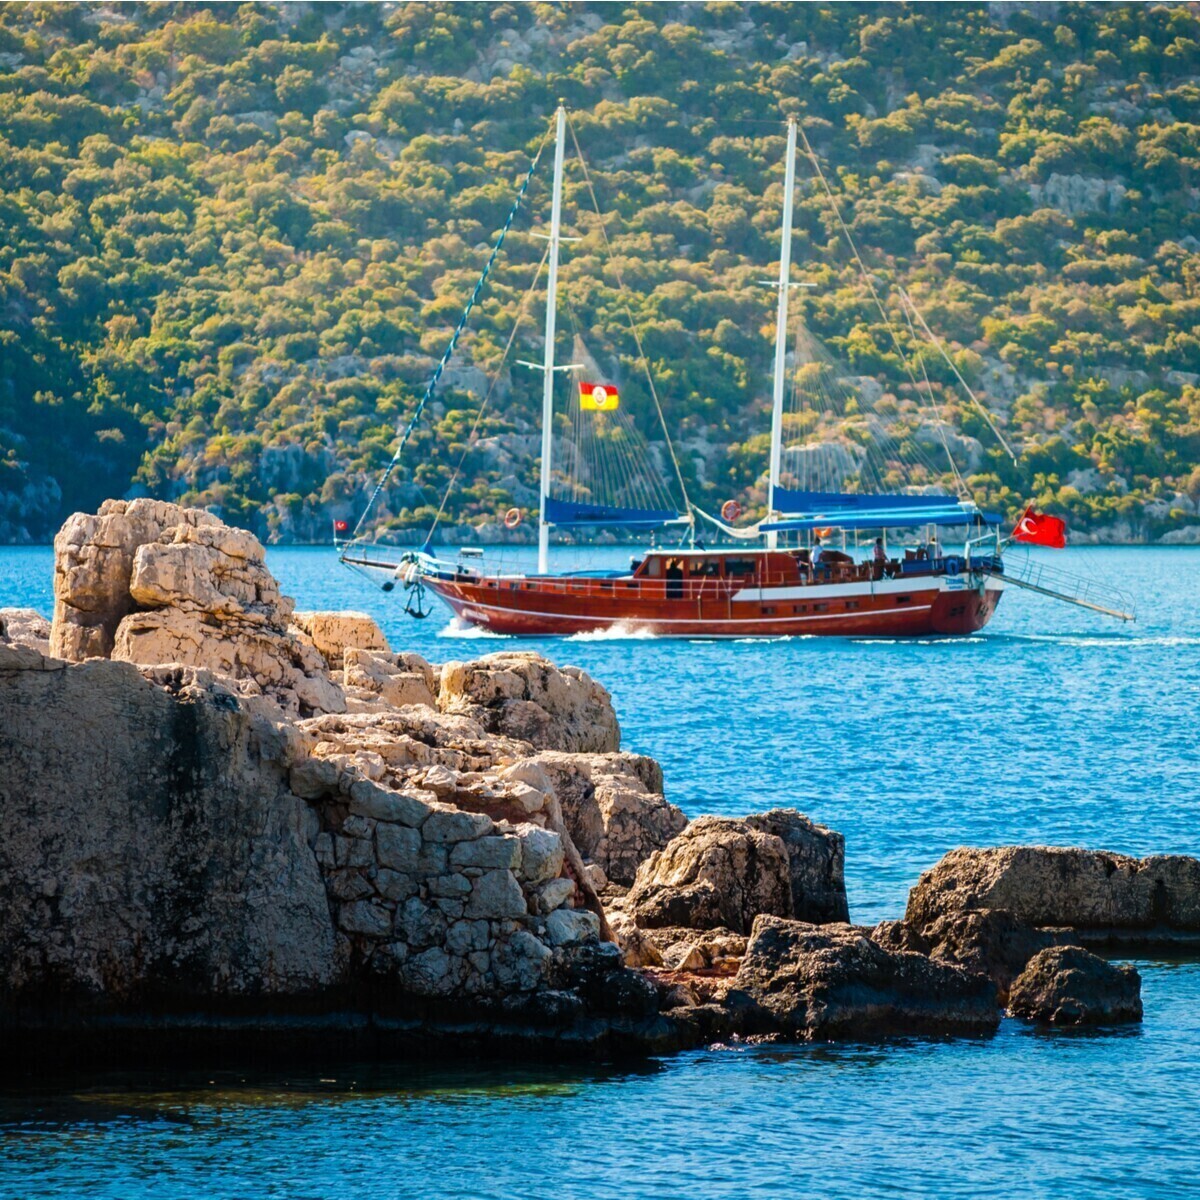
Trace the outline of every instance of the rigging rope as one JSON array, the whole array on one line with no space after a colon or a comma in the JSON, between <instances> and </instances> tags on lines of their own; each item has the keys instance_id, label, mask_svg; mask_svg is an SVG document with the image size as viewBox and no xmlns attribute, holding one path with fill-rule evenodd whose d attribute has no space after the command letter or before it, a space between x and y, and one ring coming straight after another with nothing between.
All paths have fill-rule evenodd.
<instances>
[{"instance_id":1,"label":"rigging rope","mask_svg":"<svg viewBox=\"0 0 1200 1200\"><path fill-rule=\"evenodd\" d=\"M611 247L590 174L575 132L573 124L568 114L567 123L590 197L595 211L608 260L620 289L621 301L647 380L673 466L680 486L685 512L690 513L692 508L681 468L669 431L643 346L626 297L628 293Z\"/></svg>"},{"instance_id":2,"label":"rigging rope","mask_svg":"<svg viewBox=\"0 0 1200 1200\"><path fill-rule=\"evenodd\" d=\"M401 434L397 448L371 495L352 532L350 541L355 540L397 464L456 347L459 338L480 295L519 209L550 135L548 129L536 152L493 248L447 346L428 383L425 392Z\"/></svg>"},{"instance_id":3,"label":"rigging rope","mask_svg":"<svg viewBox=\"0 0 1200 1200\"><path fill-rule=\"evenodd\" d=\"M861 256L856 243L842 215L841 209L821 167L819 159L808 140L802 126L797 127L808 157L828 199L843 235L852 253L875 304L884 322L901 362L919 397L922 391L910 364L908 356L901 344L895 327L874 285L873 279ZM942 439L960 495L964 495L966 490L950 450L944 431L940 431ZM922 361L922 372L928 384L928 377Z\"/></svg>"},{"instance_id":4,"label":"rigging rope","mask_svg":"<svg viewBox=\"0 0 1200 1200\"><path fill-rule=\"evenodd\" d=\"M444 492L436 514L426 538L427 542L431 541L443 515L451 493L456 483L466 459L475 441L477 432L492 395L500 378L517 334L526 315L527 305L539 282L549 254L550 247L548 241L542 258L519 307L517 317L504 349L503 354L469 432L467 441Z\"/></svg>"},{"instance_id":5,"label":"rigging rope","mask_svg":"<svg viewBox=\"0 0 1200 1200\"><path fill-rule=\"evenodd\" d=\"M950 367L955 376L1004 449L1008 453L1014 464L1018 464L1017 456L994 422L987 408L976 396L949 355L942 343L932 331L912 299L904 289L900 289L900 293L911 309L933 344Z\"/></svg>"},{"instance_id":6,"label":"rigging rope","mask_svg":"<svg viewBox=\"0 0 1200 1200\"><path fill-rule=\"evenodd\" d=\"M900 345L895 328L875 288L871 275L867 269L851 233L842 215L840 207L829 185L816 154L808 140L802 125L798 125L798 132L804 143L804 147L833 210L844 237L854 257L906 370L916 383L903 350ZM1011 448L995 424L986 408L970 388L941 343L932 332L914 303L901 287L900 292L906 297L923 329L946 361L955 376L1015 464L1017 459Z\"/></svg>"}]
</instances>

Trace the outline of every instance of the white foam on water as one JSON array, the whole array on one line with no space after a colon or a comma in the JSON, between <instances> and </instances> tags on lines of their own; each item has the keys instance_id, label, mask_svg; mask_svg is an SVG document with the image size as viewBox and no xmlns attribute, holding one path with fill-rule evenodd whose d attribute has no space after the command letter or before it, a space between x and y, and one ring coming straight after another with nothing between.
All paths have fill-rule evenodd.
<instances>
[{"instance_id":1,"label":"white foam on water","mask_svg":"<svg viewBox=\"0 0 1200 1200\"><path fill-rule=\"evenodd\" d=\"M459 617L453 617L443 629L437 633L437 637L462 640L497 639L505 640L512 636L500 633L469 622Z\"/></svg>"},{"instance_id":2,"label":"white foam on water","mask_svg":"<svg viewBox=\"0 0 1200 1200\"><path fill-rule=\"evenodd\" d=\"M633 640L651 640L658 636L651 628L627 622L618 622L610 626L571 635L564 640L575 642L587 642Z\"/></svg>"}]
</instances>

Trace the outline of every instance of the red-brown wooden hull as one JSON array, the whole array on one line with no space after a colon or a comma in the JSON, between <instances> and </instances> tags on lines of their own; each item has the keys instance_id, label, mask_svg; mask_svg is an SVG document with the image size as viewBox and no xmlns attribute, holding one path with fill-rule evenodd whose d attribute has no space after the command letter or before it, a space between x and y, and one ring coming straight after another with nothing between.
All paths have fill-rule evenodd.
<instances>
[{"instance_id":1,"label":"red-brown wooden hull","mask_svg":"<svg viewBox=\"0 0 1200 1200\"><path fill-rule=\"evenodd\" d=\"M670 598L662 581L557 577L461 577L453 579L426 576L424 584L444 600L459 618L498 633L518 635L567 635L618 628L664 636L723 637L811 635L887 637L970 634L984 627L993 614L1003 589L992 579L982 590L964 576L952 581L942 577L796 588L711 589L710 593Z\"/></svg>"}]
</instances>

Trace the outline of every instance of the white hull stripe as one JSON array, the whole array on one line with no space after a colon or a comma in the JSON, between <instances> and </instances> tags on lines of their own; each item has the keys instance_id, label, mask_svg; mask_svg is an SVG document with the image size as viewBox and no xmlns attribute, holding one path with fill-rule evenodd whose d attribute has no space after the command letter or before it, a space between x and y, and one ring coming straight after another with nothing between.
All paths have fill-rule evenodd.
<instances>
[{"instance_id":1,"label":"white hull stripe","mask_svg":"<svg viewBox=\"0 0 1200 1200\"><path fill-rule=\"evenodd\" d=\"M926 612L933 608L931 604L902 606L894 608L814 615L743 618L671 618L580 616L498 606L457 598L453 601L443 597L453 607L455 602L463 606L463 615L470 617L472 611L484 610L512 615L545 618L553 620L599 623L608 622L617 624L659 627L679 625L706 625L710 626L796 623L827 620L851 620L898 613Z\"/></svg>"}]
</instances>

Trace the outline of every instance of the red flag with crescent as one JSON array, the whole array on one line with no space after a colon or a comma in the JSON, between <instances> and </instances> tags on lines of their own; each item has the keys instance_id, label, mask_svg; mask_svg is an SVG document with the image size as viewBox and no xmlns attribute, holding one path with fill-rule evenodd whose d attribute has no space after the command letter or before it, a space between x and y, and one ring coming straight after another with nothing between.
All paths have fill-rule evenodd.
<instances>
[{"instance_id":1,"label":"red flag with crescent","mask_svg":"<svg viewBox=\"0 0 1200 1200\"><path fill-rule=\"evenodd\" d=\"M1063 520L1054 516L1037 512L1030 504L1013 529L1012 537L1014 541L1056 548L1066 548L1066 526Z\"/></svg>"}]
</instances>

